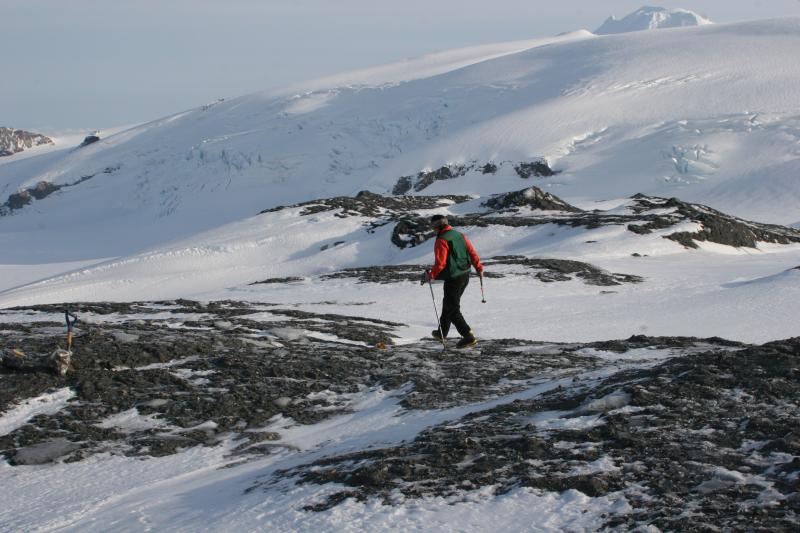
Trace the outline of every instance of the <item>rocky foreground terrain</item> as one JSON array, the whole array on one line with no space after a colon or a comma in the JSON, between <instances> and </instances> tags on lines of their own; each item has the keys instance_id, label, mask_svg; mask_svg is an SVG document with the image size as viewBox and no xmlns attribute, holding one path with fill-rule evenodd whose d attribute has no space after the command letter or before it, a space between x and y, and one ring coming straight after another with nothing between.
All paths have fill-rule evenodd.
<instances>
[{"instance_id":1,"label":"rocky foreground terrain","mask_svg":"<svg viewBox=\"0 0 800 533\"><path fill-rule=\"evenodd\" d=\"M43 357L64 341L63 306L43 306L0 311L0 336L4 346L26 352L22 368L0 370L0 451L11 466L78 461L99 453L163 457L193 446L214 446L229 438L238 443L232 453L244 460L281 450L280 432L270 425L278 417L309 425L353 410L352 397L374 386L397 391L407 412L473 406L468 415L428 428L413 439L394 446L323 457L258 481L249 491L268 490L277 483L318 484L336 483L343 489L305 509L311 513L332 508L348 498L402 502L433 495L454 497L488 487L498 495L521 486L560 492L573 488L589 496L614 495L627 502L623 509L607 516L606 526L622 530L651 525L663 530L791 530L800 526L800 337L753 346L718 339L646 337L584 344L564 344L506 339L485 340L469 351L445 350L431 339L395 346L396 323L341 315L317 314L264 303L174 301L153 303L72 305L78 317L72 370L59 378L44 365ZM8 420L24 401L54 391L66 394L63 406L13 425Z\"/></svg>"}]
</instances>

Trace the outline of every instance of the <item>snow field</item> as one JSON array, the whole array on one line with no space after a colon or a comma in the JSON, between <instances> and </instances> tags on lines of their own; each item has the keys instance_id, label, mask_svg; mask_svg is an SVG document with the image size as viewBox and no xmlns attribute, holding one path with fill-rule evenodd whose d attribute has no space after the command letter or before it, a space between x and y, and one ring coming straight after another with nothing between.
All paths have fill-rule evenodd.
<instances>
[{"instance_id":1,"label":"snow field","mask_svg":"<svg viewBox=\"0 0 800 533\"><path fill-rule=\"evenodd\" d=\"M24 285L77 269L81 269L105 261L102 259L89 259L91 260L64 263L46 264L0 265L0 291L2 291Z\"/></svg>"},{"instance_id":2,"label":"snow field","mask_svg":"<svg viewBox=\"0 0 800 533\"><path fill-rule=\"evenodd\" d=\"M611 271L644 276L644 283L605 287L587 285L578 280L545 284L530 277L485 278L486 304L481 304L477 278L471 281L462 301L463 313L479 338L517 338L564 342L601 340L628 337L636 334L703 337L716 336L747 342L764 342L798 335L795 326L787 317L796 316L800 309L796 270L788 270L800 265L800 248L789 247L781 252L742 252L724 255L701 250L675 254L637 258L588 259L594 264ZM403 338L425 338L435 325L429 291L409 282L385 285L361 284L355 292L351 283L332 281L296 283L286 286L264 285L198 294L200 300L228 298L278 303L309 311L339 313L407 323L410 327L399 330ZM482 254L480 237L470 235ZM439 306L441 297L441 286L434 284ZM563 254L565 258L576 259L574 255Z\"/></svg>"}]
</instances>

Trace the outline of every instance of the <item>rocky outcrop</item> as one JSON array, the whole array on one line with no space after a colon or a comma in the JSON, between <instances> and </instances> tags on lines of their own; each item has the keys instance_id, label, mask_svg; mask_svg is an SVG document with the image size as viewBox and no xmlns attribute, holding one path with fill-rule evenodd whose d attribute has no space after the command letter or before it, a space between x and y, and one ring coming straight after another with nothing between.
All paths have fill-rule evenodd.
<instances>
[{"instance_id":1,"label":"rocky outcrop","mask_svg":"<svg viewBox=\"0 0 800 533\"><path fill-rule=\"evenodd\" d=\"M494 175L500 167L492 161L481 165L474 161L468 164L455 164L443 166L434 170L420 172L414 176L403 176L398 179L392 190L392 194L397 195L407 194L411 191L419 192L427 188L435 182L449 180L464 176L471 171L479 172L483 175ZM513 165L514 171L520 178L527 179L533 176L540 177L548 177L558 174L560 171L553 170L544 158L534 161L517 163Z\"/></svg>"},{"instance_id":2,"label":"rocky outcrop","mask_svg":"<svg viewBox=\"0 0 800 533\"><path fill-rule=\"evenodd\" d=\"M722 213L706 206L681 201L676 198L665 199L638 194L633 197L634 203L630 208L634 213L644 214L649 211L669 209L673 211L653 216L646 223L629 225L628 229L637 233L646 234L659 229L670 227L680 222L690 221L699 223L702 227L696 232L675 232L664 237L690 248L698 248L697 242L706 241L729 246L755 248L758 242L787 244L800 242L800 231L789 227L748 221Z\"/></svg>"},{"instance_id":3,"label":"rocky outcrop","mask_svg":"<svg viewBox=\"0 0 800 533\"><path fill-rule=\"evenodd\" d=\"M12 210L19 209L30 203L34 199L42 199L61 188L62 187L42 180L33 187L11 194L4 205L8 210Z\"/></svg>"},{"instance_id":4,"label":"rocky outcrop","mask_svg":"<svg viewBox=\"0 0 800 533\"><path fill-rule=\"evenodd\" d=\"M21 189L17 193L12 193L0 207L0 216L9 215L14 211L22 208L30 204L34 200L42 200L55 192L65 188L74 186L93 178L96 174L83 176L74 182L65 184L55 184L45 181L38 182L35 186ZM120 166L104 168L100 173L109 174L119 170Z\"/></svg>"},{"instance_id":5,"label":"rocky outcrop","mask_svg":"<svg viewBox=\"0 0 800 533\"><path fill-rule=\"evenodd\" d=\"M684 202L674 198L669 199L639 195L632 197L626 212L583 211L535 187L490 198L481 205L492 211L488 213L472 213L448 216L454 226L470 226L485 227L495 225L517 227L550 224L591 229L613 225L624 225L631 232L645 236L659 230L663 232L682 223L693 222L701 225L697 231L675 231L661 236L689 248L698 248L698 242L706 241L733 247L757 247L758 242L785 244L800 243L800 230L784 226L748 221L719 212L703 205ZM420 217L410 213L396 222L391 241L400 248L420 245L433 236L426 217ZM528 207L529 211L521 212L521 207Z\"/></svg>"},{"instance_id":6,"label":"rocky outcrop","mask_svg":"<svg viewBox=\"0 0 800 533\"><path fill-rule=\"evenodd\" d=\"M588 285L609 286L625 283L637 283L644 280L640 276L607 272L590 264L578 261L549 258L531 258L523 256L497 256L482 261L486 269L484 276L488 278L501 278L513 275L518 276L532 276L539 281L547 283L569 281L576 277ZM372 283L385 284L403 282L419 282L422 274L429 265L388 265L350 268L337 272L320 276L320 280L339 279L354 279L361 283Z\"/></svg>"},{"instance_id":7,"label":"rocky outcrop","mask_svg":"<svg viewBox=\"0 0 800 533\"><path fill-rule=\"evenodd\" d=\"M97 142L101 139L98 133L94 133L85 137L83 141L81 143L77 148L81 148Z\"/></svg>"},{"instance_id":8,"label":"rocky outcrop","mask_svg":"<svg viewBox=\"0 0 800 533\"><path fill-rule=\"evenodd\" d=\"M341 196L328 199L315 200L287 206L281 206L265 210L260 213L273 212L289 208L304 207L301 216L305 216L325 211L340 210L337 216L345 217L352 216L383 217L391 218L419 210L427 210L463 202L473 199L469 196L461 195L429 196L385 196L367 191L361 191L354 197Z\"/></svg>"},{"instance_id":9,"label":"rocky outcrop","mask_svg":"<svg viewBox=\"0 0 800 533\"><path fill-rule=\"evenodd\" d=\"M52 139L44 135L21 130L4 127L0 127L0 157L13 155L35 146L54 144Z\"/></svg>"},{"instance_id":10,"label":"rocky outcrop","mask_svg":"<svg viewBox=\"0 0 800 533\"><path fill-rule=\"evenodd\" d=\"M556 196L533 186L525 189L494 196L481 204L490 209L498 211L518 211L517 208L526 207L533 210L553 211L572 212L577 213L583 210L569 204Z\"/></svg>"},{"instance_id":11,"label":"rocky outcrop","mask_svg":"<svg viewBox=\"0 0 800 533\"><path fill-rule=\"evenodd\" d=\"M495 164L491 162L484 164L480 169L482 174L494 174L498 171L498 166Z\"/></svg>"},{"instance_id":12,"label":"rocky outcrop","mask_svg":"<svg viewBox=\"0 0 800 533\"><path fill-rule=\"evenodd\" d=\"M514 227L536 226L550 224L591 229L614 225L625 226L632 234L647 235L659 230L663 237L690 248L698 248L698 243L706 241L733 247L756 247L759 242L785 244L800 243L800 230L784 226L748 221L722 213L703 205L684 202L675 198L661 198L638 194L632 197L624 210L616 209L612 212L596 211L584 211L535 186L520 190L492 196L480 204L483 209L456 215L451 213L447 215L452 225L486 227L495 225ZM438 208L444 210L455 204L461 204L472 200L471 196L459 195L429 196L385 196L363 190L354 197L338 197L301 203L289 207L302 207L301 216L336 210L335 217L361 216L373 219L365 223L368 231L394 222L391 240L399 249L420 245L434 236L429 223L430 214L420 215L419 211L429 211ZM669 229L686 222L699 224L698 231L669 231ZM281 206L261 212L272 212L288 208Z\"/></svg>"},{"instance_id":13,"label":"rocky outcrop","mask_svg":"<svg viewBox=\"0 0 800 533\"><path fill-rule=\"evenodd\" d=\"M642 277L633 275L608 272L590 264L580 261L550 258L533 258L513 255L515 256L497 256L483 262L488 271L495 271L499 265L521 265L527 270L532 270L536 279L546 283L572 280L574 276L582 280L588 285L605 286L621 285L623 283L638 283L644 281Z\"/></svg>"},{"instance_id":14,"label":"rocky outcrop","mask_svg":"<svg viewBox=\"0 0 800 533\"><path fill-rule=\"evenodd\" d=\"M453 179L465 175L467 171L472 169L472 166L462 165L447 165L434 170L421 172L414 176L403 176L399 178L397 183L393 189L392 193L396 195L406 194L412 189L417 192L421 191L437 181Z\"/></svg>"},{"instance_id":15,"label":"rocky outcrop","mask_svg":"<svg viewBox=\"0 0 800 533\"><path fill-rule=\"evenodd\" d=\"M559 172L552 169L545 160L539 160L537 161L520 163L514 166L515 171L522 179L527 179L533 176L538 177L549 177L558 174Z\"/></svg>"}]
</instances>

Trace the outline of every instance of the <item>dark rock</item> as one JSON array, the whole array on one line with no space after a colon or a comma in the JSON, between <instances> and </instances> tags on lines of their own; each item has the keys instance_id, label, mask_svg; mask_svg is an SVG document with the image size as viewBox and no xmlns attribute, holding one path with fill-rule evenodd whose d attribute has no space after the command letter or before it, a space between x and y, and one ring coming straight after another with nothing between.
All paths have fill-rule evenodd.
<instances>
[{"instance_id":1,"label":"dark rock","mask_svg":"<svg viewBox=\"0 0 800 533\"><path fill-rule=\"evenodd\" d=\"M16 193L10 194L4 206L11 210L19 209L29 204L32 200L32 196L28 190L23 190Z\"/></svg>"},{"instance_id":2,"label":"dark rock","mask_svg":"<svg viewBox=\"0 0 800 533\"><path fill-rule=\"evenodd\" d=\"M435 232L430 228L430 223L425 218L419 218L415 219L410 219L400 220L395 226L392 233L391 242L400 248L413 247L423 243L435 236Z\"/></svg>"},{"instance_id":3,"label":"dark rock","mask_svg":"<svg viewBox=\"0 0 800 533\"><path fill-rule=\"evenodd\" d=\"M582 212L582 210L567 203L559 198L536 187L531 187L525 189L494 196L481 204L484 206L497 211L510 209L518 207L527 207L536 210L554 211L575 212L573 213Z\"/></svg>"},{"instance_id":4,"label":"dark rock","mask_svg":"<svg viewBox=\"0 0 800 533\"><path fill-rule=\"evenodd\" d=\"M92 144L99 141L101 139L100 138L98 134L93 134L86 136L82 142L78 147L79 148Z\"/></svg>"},{"instance_id":5,"label":"dark rock","mask_svg":"<svg viewBox=\"0 0 800 533\"><path fill-rule=\"evenodd\" d=\"M340 210L340 215L344 217L351 216L381 217L399 217L411 211L432 209L455 203L462 203L471 199L471 197L454 195L440 196L384 196L362 190L356 197L336 197L328 199L315 200L289 206L281 206L262 211L261 214L278 211L285 209L303 207L300 216L306 216L321 212Z\"/></svg>"},{"instance_id":6,"label":"dark rock","mask_svg":"<svg viewBox=\"0 0 800 533\"><path fill-rule=\"evenodd\" d=\"M694 248L697 240L706 240L730 246L755 246L758 241L788 244L800 241L800 230L786 227L745 221L712 210L704 206L668 199L636 195L628 209L629 213L606 213L598 211L583 211L546 192L534 187L489 198L481 205L491 211L447 216L453 226L486 227L490 226L529 227L548 224L591 229L614 225L624 225L632 232L644 235L688 221L696 221L704 224L704 230L695 233L677 232L664 237ZM338 197L301 203L290 207L302 207L301 216L336 210L335 217L361 216L374 219L365 223L366 232L372 232L386 224L395 223L391 238L392 243L401 248L417 246L435 236L429 225L429 215L419 216L418 211L447 207L455 203L463 203L473 199L468 196L384 196L362 190L356 197ZM520 207L561 212L542 214L519 214ZM278 211L288 207L280 206L261 213Z\"/></svg>"},{"instance_id":7,"label":"dark rock","mask_svg":"<svg viewBox=\"0 0 800 533\"><path fill-rule=\"evenodd\" d=\"M401 195L405 194L413 188L412 176L404 176L399 178L397 182L392 191L392 195Z\"/></svg>"},{"instance_id":8,"label":"dark rock","mask_svg":"<svg viewBox=\"0 0 800 533\"><path fill-rule=\"evenodd\" d=\"M45 181L41 181L37 183L35 187L29 190L31 194L35 199L40 200L44 198L50 194L60 189L61 187Z\"/></svg>"},{"instance_id":9,"label":"dark rock","mask_svg":"<svg viewBox=\"0 0 800 533\"><path fill-rule=\"evenodd\" d=\"M280 284L305 281L303 277L289 276L291 277L277 278L271 278L263 280L250 283L249 285L266 284Z\"/></svg>"},{"instance_id":10,"label":"dark rock","mask_svg":"<svg viewBox=\"0 0 800 533\"><path fill-rule=\"evenodd\" d=\"M531 269L540 271L534 275L543 282L566 281L573 279L570 275L575 275L586 283L592 285L604 286L619 285L623 283L636 283L644 281L642 277L626 274L610 273L587 263L569 260L547 258L547 259L530 258L523 256L496 256L484 262L487 267L497 265L521 265Z\"/></svg>"},{"instance_id":11,"label":"dark rock","mask_svg":"<svg viewBox=\"0 0 800 533\"><path fill-rule=\"evenodd\" d=\"M725 214L703 205L684 202L675 198L665 199L638 194L633 197L635 203L631 210L638 214L655 209L674 209L672 213L652 216L643 224L628 224L628 229L636 233L643 234L673 226L679 222L690 221L700 223L702 227L698 232L676 232L664 237L690 248L698 248L696 241L707 241L734 247L746 247L755 248L758 242L768 242L781 244L800 243L800 231L780 225L766 224L748 221Z\"/></svg>"},{"instance_id":12,"label":"dark rock","mask_svg":"<svg viewBox=\"0 0 800 533\"><path fill-rule=\"evenodd\" d=\"M390 265L386 266L377 266L353 268L346 269L332 274L327 274L320 277L322 280L334 279L357 278L359 283L372 283L385 284L406 281L419 282L421 275L427 267L424 265Z\"/></svg>"},{"instance_id":13,"label":"dark rock","mask_svg":"<svg viewBox=\"0 0 800 533\"><path fill-rule=\"evenodd\" d=\"M465 175L468 170L471 170L472 166L462 165L447 165L431 171L423 172L418 173L413 184L413 189L417 192L422 191L432 184L437 181L453 179ZM404 193L408 191L405 187L411 184L411 177L406 176L399 178L399 180L392 191L405 189Z\"/></svg>"},{"instance_id":14,"label":"dark rock","mask_svg":"<svg viewBox=\"0 0 800 533\"><path fill-rule=\"evenodd\" d=\"M72 187L80 184L94 177L97 174L85 175L73 182L61 185L43 181L38 182L35 186L27 188L11 194L3 205L0 205L0 216L6 215L31 203L33 199L41 200L55 192L68 187ZM110 174L118 170L122 167L118 165L114 167L105 167L101 173Z\"/></svg>"},{"instance_id":15,"label":"dark rock","mask_svg":"<svg viewBox=\"0 0 800 533\"><path fill-rule=\"evenodd\" d=\"M497 172L498 168L496 164L490 162L485 164L485 165L481 167L481 173L485 175L486 174L494 174Z\"/></svg>"},{"instance_id":16,"label":"dark rock","mask_svg":"<svg viewBox=\"0 0 800 533\"><path fill-rule=\"evenodd\" d=\"M539 160L537 161L520 163L514 167L515 171L521 178L526 179L530 178L531 176L544 177L554 176L560 172L552 170L545 160Z\"/></svg>"}]
</instances>

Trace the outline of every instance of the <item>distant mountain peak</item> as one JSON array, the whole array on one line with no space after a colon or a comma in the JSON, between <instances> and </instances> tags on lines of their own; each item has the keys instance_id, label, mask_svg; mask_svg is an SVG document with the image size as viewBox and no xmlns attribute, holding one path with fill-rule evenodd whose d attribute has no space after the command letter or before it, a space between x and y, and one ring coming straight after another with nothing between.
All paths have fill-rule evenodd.
<instances>
[{"instance_id":1,"label":"distant mountain peak","mask_svg":"<svg viewBox=\"0 0 800 533\"><path fill-rule=\"evenodd\" d=\"M621 19L617 19L613 16L609 17L594 33L600 35L623 33L653 29L707 25L712 24L710 20L694 12L683 9L670 9L654 6L643 6L643 7Z\"/></svg>"},{"instance_id":2,"label":"distant mountain peak","mask_svg":"<svg viewBox=\"0 0 800 533\"><path fill-rule=\"evenodd\" d=\"M48 137L43 135L22 130L4 127L0 127L0 157L13 155L26 149L45 144L54 144L54 141Z\"/></svg>"}]
</instances>

